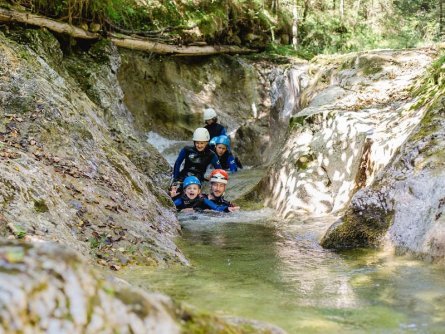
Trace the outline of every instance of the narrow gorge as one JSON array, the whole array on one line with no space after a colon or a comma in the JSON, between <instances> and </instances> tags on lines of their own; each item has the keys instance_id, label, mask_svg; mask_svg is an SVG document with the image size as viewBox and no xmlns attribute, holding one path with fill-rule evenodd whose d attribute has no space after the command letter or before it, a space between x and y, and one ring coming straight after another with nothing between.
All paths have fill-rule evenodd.
<instances>
[{"instance_id":1,"label":"narrow gorge","mask_svg":"<svg viewBox=\"0 0 445 334\"><path fill-rule=\"evenodd\" d=\"M439 46L419 49L383 50L316 57L309 61L285 57L269 58L257 54L190 57L164 56L119 48L107 40L69 45L61 37L46 30L14 26L0 31L0 237L0 332L105 333L278 333L371 330L375 320L377 330L396 332L402 325L435 331L445 324L443 303L445 292L440 276L445 255L445 197L443 107L443 51ZM246 167L232 178L228 195L242 205L242 212L225 216L207 214L178 216L166 191L170 181L172 158L202 123L202 110L209 106L216 109L233 142L233 149ZM434 310L434 320L421 316L410 322L411 309L394 307L393 321L384 315L393 300L387 295L397 294L399 285L369 306L361 293L370 298L372 287L389 282L411 265L426 275L434 294L426 288L418 304ZM236 308L216 291L228 289L227 296L247 308ZM258 308L244 300L240 281L248 286L245 292ZM237 283L229 287L234 270ZM279 315L284 304L292 306ZM217 312L228 304L225 315ZM182 303L200 304L196 309ZM172 298L148 290L171 294ZM202 312L208 302L212 307ZM210 302L205 298L216 293Z\"/></svg>"}]
</instances>

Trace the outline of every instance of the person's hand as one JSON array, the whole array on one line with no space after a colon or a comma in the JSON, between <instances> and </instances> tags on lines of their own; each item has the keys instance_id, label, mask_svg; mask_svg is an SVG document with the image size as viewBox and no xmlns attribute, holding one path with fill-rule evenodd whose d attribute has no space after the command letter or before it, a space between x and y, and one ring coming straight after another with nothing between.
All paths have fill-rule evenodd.
<instances>
[{"instance_id":1,"label":"person's hand","mask_svg":"<svg viewBox=\"0 0 445 334\"><path fill-rule=\"evenodd\" d=\"M229 212L233 212L241 210L240 209L240 208L239 206L236 206L232 207L228 207Z\"/></svg>"},{"instance_id":2,"label":"person's hand","mask_svg":"<svg viewBox=\"0 0 445 334\"><path fill-rule=\"evenodd\" d=\"M192 212L196 211L192 208L186 208L182 210L180 211L182 212Z\"/></svg>"},{"instance_id":3,"label":"person's hand","mask_svg":"<svg viewBox=\"0 0 445 334\"><path fill-rule=\"evenodd\" d=\"M214 200L216 198L211 194L210 194L206 197L210 200Z\"/></svg>"},{"instance_id":4,"label":"person's hand","mask_svg":"<svg viewBox=\"0 0 445 334\"><path fill-rule=\"evenodd\" d=\"M178 190L178 187L172 186L170 190L170 195L172 198L180 194L177 190Z\"/></svg>"}]
</instances>

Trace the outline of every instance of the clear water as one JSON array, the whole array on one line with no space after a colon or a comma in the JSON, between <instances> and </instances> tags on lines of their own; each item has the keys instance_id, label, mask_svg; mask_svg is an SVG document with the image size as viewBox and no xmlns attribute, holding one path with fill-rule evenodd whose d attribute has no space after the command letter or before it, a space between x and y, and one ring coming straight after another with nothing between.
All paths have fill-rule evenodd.
<instances>
[{"instance_id":1,"label":"clear water","mask_svg":"<svg viewBox=\"0 0 445 334\"><path fill-rule=\"evenodd\" d=\"M180 216L184 235L176 242L191 262L192 267L158 268L133 268L121 274L123 278L136 285L165 293L176 299L213 313L237 316L259 320L276 325L291 333L445 333L445 268L404 257L397 257L388 252L370 250L335 253L322 249L317 241L331 222L321 219L287 222L273 220L274 211L264 209L259 211L244 211L228 214L211 213ZM264 170L246 169L231 176L226 194L229 200L236 200L241 195L249 192L262 177ZM170 140L150 131L146 137L166 158L172 166L180 149L191 142ZM204 185L204 191L208 191L208 185Z\"/></svg>"},{"instance_id":2,"label":"clear water","mask_svg":"<svg viewBox=\"0 0 445 334\"><path fill-rule=\"evenodd\" d=\"M177 300L192 304L200 309L224 315L231 315L260 320L274 324L292 333L445 333L445 268L411 259L373 250L335 253L322 249L316 241L324 225L323 221L279 223L269 220L270 211L264 210L255 212L243 212L236 214L185 215L181 217L184 232L178 245L192 262L192 267L158 269L136 268L123 273L123 277L134 284L153 290L164 292Z\"/></svg>"}]
</instances>

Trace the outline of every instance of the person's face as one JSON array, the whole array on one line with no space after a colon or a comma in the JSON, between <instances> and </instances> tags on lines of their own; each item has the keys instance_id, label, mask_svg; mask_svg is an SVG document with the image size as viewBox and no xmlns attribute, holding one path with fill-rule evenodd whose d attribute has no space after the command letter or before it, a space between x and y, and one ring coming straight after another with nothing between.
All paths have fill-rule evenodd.
<instances>
[{"instance_id":1,"label":"person's face","mask_svg":"<svg viewBox=\"0 0 445 334\"><path fill-rule=\"evenodd\" d=\"M200 187L196 184L191 184L193 185L189 185L185 190L185 193L189 199L194 199L199 195L201 191L200 192Z\"/></svg>"},{"instance_id":2,"label":"person's face","mask_svg":"<svg viewBox=\"0 0 445 334\"><path fill-rule=\"evenodd\" d=\"M195 143L195 147L199 152L200 150L200 152L204 150L208 143L207 141L196 141L193 143Z\"/></svg>"},{"instance_id":3,"label":"person's face","mask_svg":"<svg viewBox=\"0 0 445 334\"><path fill-rule=\"evenodd\" d=\"M208 119L210 120L205 120L205 123L208 125L210 125L214 123L216 121L213 119Z\"/></svg>"},{"instance_id":4,"label":"person's face","mask_svg":"<svg viewBox=\"0 0 445 334\"><path fill-rule=\"evenodd\" d=\"M223 144L220 144L216 145L216 152L218 156L222 156L227 150L227 147Z\"/></svg>"},{"instance_id":5,"label":"person's face","mask_svg":"<svg viewBox=\"0 0 445 334\"><path fill-rule=\"evenodd\" d=\"M217 182L212 182L211 185L211 192L215 197L219 197L223 195L225 191L226 187L226 184Z\"/></svg>"}]
</instances>

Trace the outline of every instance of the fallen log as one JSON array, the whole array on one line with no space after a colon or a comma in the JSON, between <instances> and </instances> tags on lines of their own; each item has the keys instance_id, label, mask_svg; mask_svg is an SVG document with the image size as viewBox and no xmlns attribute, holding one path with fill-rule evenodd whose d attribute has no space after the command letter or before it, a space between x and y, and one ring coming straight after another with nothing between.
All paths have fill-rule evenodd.
<instances>
[{"instance_id":1,"label":"fallen log","mask_svg":"<svg viewBox=\"0 0 445 334\"><path fill-rule=\"evenodd\" d=\"M199 56L225 53L226 54L244 54L257 52L256 50L241 48L237 46L226 45L212 46L208 45L204 46L184 46L165 44L142 39L137 39L129 37L117 37L113 35L110 39L116 45L120 47L130 49L161 54L183 56Z\"/></svg>"},{"instance_id":2,"label":"fallen log","mask_svg":"<svg viewBox=\"0 0 445 334\"><path fill-rule=\"evenodd\" d=\"M101 36L99 34L90 32L66 23L59 22L48 18L33 14L29 13L16 11L0 8L0 22L14 22L27 24L35 26L44 27L52 31L63 34L67 34L75 38L92 40L93 39L97 39Z\"/></svg>"},{"instance_id":3,"label":"fallen log","mask_svg":"<svg viewBox=\"0 0 445 334\"><path fill-rule=\"evenodd\" d=\"M208 45L204 46L187 46L173 45L156 42L146 39L130 37L131 36L109 34L108 38L119 47L147 52L167 55L188 56L200 56L218 54L244 54L257 52L256 50L237 47L239 46L226 45L212 46ZM91 40L103 38L100 34L85 30L67 23L61 22L34 14L6 9L0 7L0 22L14 22L46 28L57 33L65 34L77 39L82 39Z\"/></svg>"}]
</instances>

